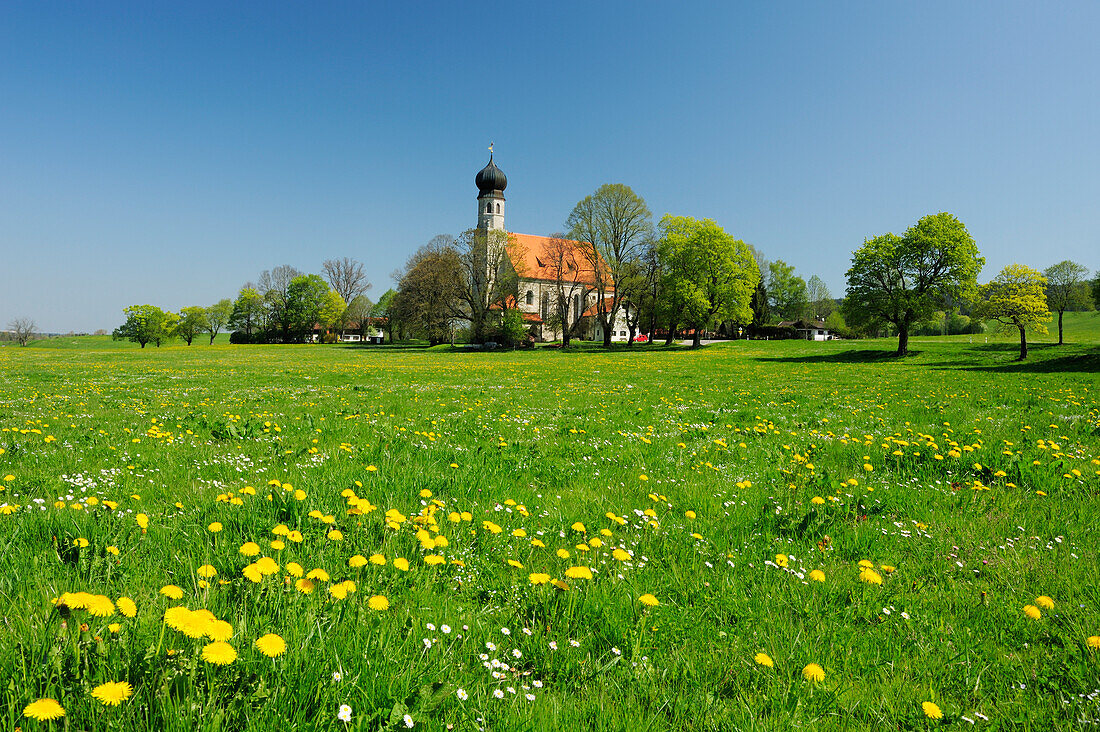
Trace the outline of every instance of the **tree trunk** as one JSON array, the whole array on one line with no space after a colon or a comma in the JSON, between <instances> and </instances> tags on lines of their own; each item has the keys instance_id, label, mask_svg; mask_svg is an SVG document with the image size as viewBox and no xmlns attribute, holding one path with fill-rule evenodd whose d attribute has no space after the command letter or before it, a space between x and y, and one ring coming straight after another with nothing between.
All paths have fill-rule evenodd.
<instances>
[{"instance_id":1,"label":"tree trunk","mask_svg":"<svg viewBox=\"0 0 1100 732\"><path fill-rule=\"evenodd\" d=\"M666 337L665 346L670 346L675 338L676 330L677 323L675 318L670 318L668 326L668 332Z\"/></svg>"},{"instance_id":2,"label":"tree trunk","mask_svg":"<svg viewBox=\"0 0 1100 732\"><path fill-rule=\"evenodd\" d=\"M1026 332L1025 327L1019 325L1020 339L1020 349L1019 360L1026 360L1027 356L1027 349Z\"/></svg>"},{"instance_id":3,"label":"tree trunk","mask_svg":"<svg viewBox=\"0 0 1100 732\"><path fill-rule=\"evenodd\" d=\"M694 330L692 346L693 349L698 349L701 345L701 338L702 332L700 328L696 327Z\"/></svg>"},{"instance_id":4,"label":"tree trunk","mask_svg":"<svg viewBox=\"0 0 1100 732\"><path fill-rule=\"evenodd\" d=\"M601 316L601 322L603 326L603 348L610 348L612 336L612 330L611 330L608 316Z\"/></svg>"},{"instance_id":5,"label":"tree trunk","mask_svg":"<svg viewBox=\"0 0 1100 732\"><path fill-rule=\"evenodd\" d=\"M1058 345L1063 345L1063 315L1064 311L1059 310L1058 324L1059 338Z\"/></svg>"},{"instance_id":6,"label":"tree trunk","mask_svg":"<svg viewBox=\"0 0 1100 732\"><path fill-rule=\"evenodd\" d=\"M142 341L144 342L140 342L140 348L144 348L146 344L146 342Z\"/></svg>"},{"instance_id":7,"label":"tree trunk","mask_svg":"<svg viewBox=\"0 0 1100 732\"><path fill-rule=\"evenodd\" d=\"M896 355L899 357L903 357L909 354L908 346L909 338L909 324L907 323L899 327L899 343Z\"/></svg>"}]
</instances>

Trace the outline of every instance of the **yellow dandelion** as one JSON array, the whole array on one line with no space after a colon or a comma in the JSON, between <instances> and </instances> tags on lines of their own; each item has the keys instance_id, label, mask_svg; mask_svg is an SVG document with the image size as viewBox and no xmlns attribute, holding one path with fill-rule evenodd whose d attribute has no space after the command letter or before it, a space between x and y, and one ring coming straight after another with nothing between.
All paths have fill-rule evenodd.
<instances>
[{"instance_id":1,"label":"yellow dandelion","mask_svg":"<svg viewBox=\"0 0 1100 732\"><path fill-rule=\"evenodd\" d=\"M314 583L311 580L302 578L297 580L295 584L296 589L303 594L309 594L313 592L315 587Z\"/></svg>"},{"instance_id":2,"label":"yellow dandelion","mask_svg":"<svg viewBox=\"0 0 1100 732\"><path fill-rule=\"evenodd\" d=\"M638 598L640 602L644 605L649 606L657 606L659 603L658 599L652 594L647 593L642 595Z\"/></svg>"},{"instance_id":3,"label":"yellow dandelion","mask_svg":"<svg viewBox=\"0 0 1100 732\"><path fill-rule=\"evenodd\" d=\"M826 576L824 572L820 569L816 569L810 572L809 577L811 581L821 582L825 582Z\"/></svg>"},{"instance_id":4,"label":"yellow dandelion","mask_svg":"<svg viewBox=\"0 0 1100 732\"><path fill-rule=\"evenodd\" d=\"M219 522L214 521L208 525L208 531L212 533L217 533L223 531L223 525Z\"/></svg>"},{"instance_id":5,"label":"yellow dandelion","mask_svg":"<svg viewBox=\"0 0 1100 732\"><path fill-rule=\"evenodd\" d=\"M390 603L386 597L381 595L376 595L369 598L368 603L367 602L369 608L376 611L383 611L389 609Z\"/></svg>"},{"instance_id":6,"label":"yellow dandelion","mask_svg":"<svg viewBox=\"0 0 1100 732\"><path fill-rule=\"evenodd\" d=\"M236 660L237 656L236 650L226 642L216 641L205 646L202 651L202 656L203 660L209 663L217 665L227 665Z\"/></svg>"},{"instance_id":7,"label":"yellow dandelion","mask_svg":"<svg viewBox=\"0 0 1100 732\"><path fill-rule=\"evenodd\" d=\"M445 563L445 558L440 555L432 554L434 555L428 555L424 557L424 563L430 566L433 566Z\"/></svg>"},{"instance_id":8,"label":"yellow dandelion","mask_svg":"<svg viewBox=\"0 0 1100 732\"><path fill-rule=\"evenodd\" d=\"M592 579L592 572L587 566L575 566L565 570L565 576L574 579Z\"/></svg>"},{"instance_id":9,"label":"yellow dandelion","mask_svg":"<svg viewBox=\"0 0 1100 732\"><path fill-rule=\"evenodd\" d=\"M1053 609L1055 605L1054 601L1048 596L1040 596L1036 598L1035 603L1038 606L1045 609Z\"/></svg>"},{"instance_id":10,"label":"yellow dandelion","mask_svg":"<svg viewBox=\"0 0 1100 732\"><path fill-rule=\"evenodd\" d=\"M166 585L160 589L160 594L174 600L178 600L182 598L184 593L182 589L175 585Z\"/></svg>"},{"instance_id":11,"label":"yellow dandelion","mask_svg":"<svg viewBox=\"0 0 1100 732\"><path fill-rule=\"evenodd\" d=\"M356 554L349 558L348 563L349 567L354 568L359 568L365 566L368 562L367 558L360 554Z\"/></svg>"},{"instance_id":12,"label":"yellow dandelion","mask_svg":"<svg viewBox=\"0 0 1100 732\"><path fill-rule=\"evenodd\" d=\"M943 716L942 712L939 706L934 703L929 701L922 702L922 709L925 716L930 719L940 720Z\"/></svg>"},{"instance_id":13,"label":"yellow dandelion","mask_svg":"<svg viewBox=\"0 0 1100 732\"><path fill-rule=\"evenodd\" d=\"M396 558L393 562L394 567L401 571L409 571L409 563L407 559L401 558Z\"/></svg>"},{"instance_id":14,"label":"yellow dandelion","mask_svg":"<svg viewBox=\"0 0 1100 732\"><path fill-rule=\"evenodd\" d=\"M27 705L24 709L23 713L25 717L32 718L39 721L50 721L65 716L65 710L57 701L47 698L41 698Z\"/></svg>"},{"instance_id":15,"label":"yellow dandelion","mask_svg":"<svg viewBox=\"0 0 1100 732\"><path fill-rule=\"evenodd\" d=\"M284 653L286 649L286 643L279 635L275 634L269 633L256 640L254 644L259 651L270 658L274 658Z\"/></svg>"},{"instance_id":16,"label":"yellow dandelion","mask_svg":"<svg viewBox=\"0 0 1100 732\"><path fill-rule=\"evenodd\" d=\"M86 608L90 614L96 617L106 617L114 614L115 610L115 605L108 597L101 595L93 595L86 605Z\"/></svg>"},{"instance_id":17,"label":"yellow dandelion","mask_svg":"<svg viewBox=\"0 0 1100 732\"><path fill-rule=\"evenodd\" d=\"M774 667L774 662L770 656L763 652L759 652L754 656L754 660L758 665L770 668Z\"/></svg>"},{"instance_id":18,"label":"yellow dandelion","mask_svg":"<svg viewBox=\"0 0 1100 732\"><path fill-rule=\"evenodd\" d=\"M617 548L612 551L612 556L616 559L620 561L630 561L632 558L628 552L621 548Z\"/></svg>"},{"instance_id":19,"label":"yellow dandelion","mask_svg":"<svg viewBox=\"0 0 1100 732\"><path fill-rule=\"evenodd\" d=\"M1023 607L1023 611L1025 615L1034 620L1039 620L1041 617L1041 613L1038 607L1029 604Z\"/></svg>"},{"instance_id":20,"label":"yellow dandelion","mask_svg":"<svg viewBox=\"0 0 1100 732\"><path fill-rule=\"evenodd\" d=\"M534 585L539 585L544 584L550 581L550 575L543 573L530 573L529 576L529 581Z\"/></svg>"},{"instance_id":21,"label":"yellow dandelion","mask_svg":"<svg viewBox=\"0 0 1100 732\"><path fill-rule=\"evenodd\" d=\"M861 571L859 576L860 580L866 583L874 585L881 585L883 582L883 577L872 569L863 568Z\"/></svg>"},{"instance_id":22,"label":"yellow dandelion","mask_svg":"<svg viewBox=\"0 0 1100 732\"><path fill-rule=\"evenodd\" d=\"M301 565L295 562L291 562L286 565L286 570L288 574L294 577L301 577L304 571Z\"/></svg>"},{"instance_id":23,"label":"yellow dandelion","mask_svg":"<svg viewBox=\"0 0 1100 732\"><path fill-rule=\"evenodd\" d=\"M387 560L383 554L375 553L370 556L369 559L370 563L376 565L385 565Z\"/></svg>"},{"instance_id":24,"label":"yellow dandelion","mask_svg":"<svg viewBox=\"0 0 1100 732\"><path fill-rule=\"evenodd\" d=\"M233 635L233 627L229 622L218 619L214 619L206 624L205 635L213 641L228 641Z\"/></svg>"},{"instance_id":25,"label":"yellow dandelion","mask_svg":"<svg viewBox=\"0 0 1100 732\"><path fill-rule=\"evenodd\" d=\"M802 675L808 681L816 683L824 681L825 675L823 668L819 665L815 663L810 663L803 668Z\"/></svg>"},{"instance_id":26,"label":"yellow dandelion","mask_svg":"<svg viewBox=\"0 0 1100 732\"><path fill-rule=\"evenodd\" d=\"M250 541L243 544L239 549L239 553L245 556L255 556L261 552L259 545Z\"/></svg>"},{"instance_id":27,"label":"yellow dandelion","mask_svg":"<svg viewBox=\"0 0 1100 732\"><path fill-rule=\"evenodd\" d=\"M788 566L789 562L789 558L784 554L777 554L775 557L775 562L779 567L784 568Z\"/></svg>"},{"instance_id":28,"label":"yellow dandelion","mask_svg":"<svg viewBox=\"0 0 1100 732\"><path fill-rule=\"evenodd\" d=\"M106 706L116 706L131 696L133 691L131 685L126 682L108 682L95 687L91 693L92 696Z\"/></svg>"},{"instance_id":29,"label":"yellow dandelion","mask_svg":"<svg viewBox=\"0 0 1100 732\"><path fill-rule=\"evenodd\" d=\"M1086 644L1088 648L1093 649L1100 649L1100 636L1094 635L1090 636L1086 639Z\"/></svg>"},{"instance_id":30,"label":"yellow dandelion","mask_svg":"<svg viewBox=\"0 0 1100 732\"><path fill-rule=\"evenodd\" d=\"M196 569L197 575L203 578L209 578L217 575L217 570L211 565L205 564Z\"/></svg>"}]
</instances>

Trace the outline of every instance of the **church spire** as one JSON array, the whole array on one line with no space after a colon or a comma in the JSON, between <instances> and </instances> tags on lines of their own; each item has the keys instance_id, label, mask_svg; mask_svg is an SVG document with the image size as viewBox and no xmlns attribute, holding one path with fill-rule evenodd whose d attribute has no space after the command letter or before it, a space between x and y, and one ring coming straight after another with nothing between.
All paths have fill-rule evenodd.
<instances>
[{"instance_id":1,"label":"church spire","mask_svg":"<svg viewBox=\"0 0 1100 732\"><path fill-rule=\"evenodd\" d=\"M475 184L478 189L478 229L485 229L504 230L504 205L505 199L503 193L507 185L507 179L504 173L493 161L493 142L489 144L490 159L488 163L475 177Z\"/></svg>"}]
</instances>

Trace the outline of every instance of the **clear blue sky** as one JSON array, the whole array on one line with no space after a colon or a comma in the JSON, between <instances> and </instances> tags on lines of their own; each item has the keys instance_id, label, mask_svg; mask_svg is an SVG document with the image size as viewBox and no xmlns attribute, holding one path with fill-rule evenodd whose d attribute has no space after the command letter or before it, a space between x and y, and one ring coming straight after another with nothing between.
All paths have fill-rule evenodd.
<instances>
[{"instance_id":1,"label":"clear blue sky","mask_svg":"<svg viewBox=\"0 0 1100 732\"><path fill-rule=\"evenodd\" d=\"M711 218L773 259L786 259L805 277L818 273L840 297L851 251L868 235L903 230L922 215L947 210L966 223L987 260L983 280L1015 260L1041 269L1066 257L1100 269L1100 3L974 2L669 3L519 2L504 3L66 2L5 2L0 7L0 327L25 314L47 331L110 329L121 323L123 306L149 302L173 309L232 296L263 269L286 263L317 273L324 258L351 256L366 262L377 298L410 253L437 233L457 233L476 224L474 177L492 139L508 183L508 229L538 235L560 230L573 205L604 182L624 182L645 198L657 219L665 212Z\"/></svg>"}]
</instances>

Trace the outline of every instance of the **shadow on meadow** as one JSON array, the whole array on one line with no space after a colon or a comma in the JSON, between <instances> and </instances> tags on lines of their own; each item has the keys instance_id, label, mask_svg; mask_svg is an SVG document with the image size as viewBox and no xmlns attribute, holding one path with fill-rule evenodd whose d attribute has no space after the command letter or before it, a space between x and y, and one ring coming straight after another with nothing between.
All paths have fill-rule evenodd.
<instances>
[{"instance_id":1,"label":"shadow on meadow","mask_svg":"<svg viewBox=\"0 0 1100 732\"><path fill-rule=\"evenodd\" d=\"M787 355L758 356L756 360L761 361L802 364L854 364L892 362L905 362L921 355L922 351L911 350L909 355L903 359L897 359L895 349L868 349L833 351L826 353Z\"/></svg>"},{"instance_id":2,"label":"shadow on meadow","mask_svg":"<svg viewBox=\"0 0 1100 732\"><path fill-rule=\"evenodd\" d=\"M999 343L970 348L956 355L969 357L965 359L943 360L926 363L931 368L998 373L1025 373L1040 374L1063 373L1100 373L1100 348L1042 343L1028 345L1028 360L1018 361L1019 345L1015 343Z\"/></svg>"}]
</instances>

